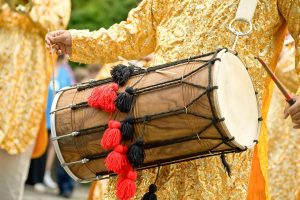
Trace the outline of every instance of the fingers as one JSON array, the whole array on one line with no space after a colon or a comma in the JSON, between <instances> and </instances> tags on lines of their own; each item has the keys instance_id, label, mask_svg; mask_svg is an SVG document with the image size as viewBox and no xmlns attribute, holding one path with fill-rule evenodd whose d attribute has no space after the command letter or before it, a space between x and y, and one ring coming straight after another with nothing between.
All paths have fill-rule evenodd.
<instances>
[{"instance_id":1,"label":"fingers","mask_svg":"<svg viewBox=\"0 0 300 200\"><path fill-rule=\"evenodd\" d=\"M61 35L65 33L65 30L55 30L57 31L52 31L48 33L51 37L56 37Z\"/></svg>"},{"instance_id":2,"label":"fingers","mask_svg":"<svg viewBox=\"0 0 300 200\"><path fill-rule=\"evenodd\" d=\"M285 108L284 113L284 119L287 119L289 115L288 110L290 107L288 104Z\"/></svg>"},{"instance_id":3,"label":"fingers","mask_svg":"<svg viewBox=\"0 0 300 200\"><path fill-rule=\"evenodd\" d=\"M297 113L300 109L300 104L297 100L296 103L295 103L287 109L287 112L291 115L293 115Z\"/></svg>"},{"instance_id":4,"label":"fingers","mask_svg":"<svg viewBox=\"0 0 300 200\"><path fill-rule=\"evenodd\" d=\"M59 50L60 52L60 48L59 44L58 44L54 46L54 49L57 54L58 54Z\"/></svg>"},{"instance_id":5,"label":"fingers","mask_svg":"<svg viewBox=\"0 0 300 200\"><path fill-rule=\"evenodd\" d=\"M293 116L292 114L292 119L296 121L299 120L300 120L300 112L295 113Z\"/></svg>"},{"instance_id":6,"label":"fingers","mask_svg":"<svg viewBox=\"0 0 300 200\"><path fill-rule=\"evenodd\" d=\"M49 39L51 43L55 44L56 43L61 43L65 41L66 39L64 34L60 34L62 35L53 36L49 35L48 39Z\"/></svg>"},{"instance_id":7,"label":"fingers","mask_svg":"<svg viewBox=\"0 0 300 200\"><path fill-rule=\"evenodd\" d=\"M58 55L66 54L66 50L64 49L66 49L64 44L59 43L57 44L51 45L50 43L50 45L46 44L46 47L50 50L52 49L55 54L56 53ZM52 45L52 48L51 47Z\"/></svg>"},{"instance_id":8,"label":"fingers","mask_svg":"<svg viewBox=\"0 0 300 200\"><path fill-rule=\"evenodd\" d=\"M64 53L62 49L62 47L58 46L58 48L56 48L56 51L57 55L63 55Z\"/></svg>"},{"instance_id":9,"label":"fingers","mask_svg":"<svg viewBox=\"0 0 300 200\"><path fill-rule=\"evenodd\" d=\"M48 33L45 37L46 46L49 50L50 49L51 43L50 38L49 40L49 36Z\"/></svg>"},{"instance_id":10,"label":"fingers","mask_svg":"<svg viewBox=\"0 0 300 200\"><path fill-rule=\"evenodd\" d=\"M296 101L293 105L289 106L286 107L284 113L284 117L287 118L290 114L291 118L291 119L295 126L294 127L294 128L299 129L300 129L300 98L299 96L295 96L292 98Z\"/></svg>"},{"instance_id":11,"label":"fingers","mask_svg":"<svg viewBox=\"0 0 300 200\"><path fill-rule=\"evenodd\" d=\"M60 45L59 48L60 46L60 51L62 52L58 52L62 54L67 54L66 47L66 45Z\"/></svg>"},{"instance_id":12,"label":"fingers","mask_svg":"<svg viewBox=\"0 0 300 200\"><path fill-rule=\"evenodd\" d=\"M68 31L62 30L56 30L58 31L53 31L46 34L45 39L47 49L48 47L49 49L51 45L59 43L64 43L64 41L66 41L68 35L65 33Z\"/></svg>"},{"instance_id":13,"label":"fingers","mask_svg":"<svg viewBox=\"0 0 300 200\"><path fill-rule=\"evenodd\" d=\"M59 55L65 54L64 48L65 49L64 45L60 43L58 43L55 47L55 52Z\"/></svg>"},{"instance_id":14,"label":"fingers","mask_svg":"<svg viewBox=\"0 0 300 200\"><path fill-rule=\"evenodd\" d=\"M292 128L296 129L300 129L300 125L296 125Z\"/></svg>"},{"instance_id":15,"label":"fingers","mask_svg":"<svg viewBox=\"0 0 300 200\"><path fill-rule=\"evenodd\" d=\"M299 124L300 126L300 113L295 113L297 114L291 115L292 122L295 124Z\"/></svg>"},{"instance_id":16,"label":"fingers","mask_svg":"<svg viewBox=\"0 0 300 200\"><path fill-rule=\"evenodd\" d=\"M286 107L285 114L287 113L292 116L293 115L297 113L298 112L300 112L300 100L299 96L295 96L293 99L295 100L295 103L287 108Z\"/></svg>"}]
</instances>

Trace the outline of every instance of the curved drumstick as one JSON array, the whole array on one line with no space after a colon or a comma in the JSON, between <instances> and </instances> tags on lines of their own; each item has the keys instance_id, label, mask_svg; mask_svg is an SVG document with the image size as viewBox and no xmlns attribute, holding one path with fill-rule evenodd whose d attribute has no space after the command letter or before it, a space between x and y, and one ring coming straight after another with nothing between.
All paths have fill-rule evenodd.
<instances>
[{"instance_id":1,"label":"curved drumstick","mask_svg":"<svg viewBox=\"0 0 300 200\"><path fill-rule=\"evenodd\" d=\"M291 105L292 105L296 102L295 101L287 91L280 81L279 80L275 75L270 69L267 65L261 58L257 57L255 57L262 65L267 72L268 74L274 82L281 92L285 97L287 102Z\"/></svg>"}]
</instances>

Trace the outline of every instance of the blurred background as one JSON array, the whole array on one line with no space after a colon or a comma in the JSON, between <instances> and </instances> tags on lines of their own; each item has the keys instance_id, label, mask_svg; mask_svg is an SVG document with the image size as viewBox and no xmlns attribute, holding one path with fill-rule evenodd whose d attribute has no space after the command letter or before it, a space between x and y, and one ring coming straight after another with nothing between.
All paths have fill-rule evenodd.
<instances>
[{"instance_id":1,"label":"blurred background","mask_svg":"<svg viewBox=\"0 0 300 200\"><path fill-rule=\"evenodd\" d=\"M97 30L102 27L107 28L114 24L126 19L129 11L133 8L137 6L139 0L81 0L71 0L72 8L70 21L68 25L67 29L89 29L90 31ZM71 66L75 69L78 65L81 66L79 63L75 63L71 62Z\"/></svg>"}]
</instances>

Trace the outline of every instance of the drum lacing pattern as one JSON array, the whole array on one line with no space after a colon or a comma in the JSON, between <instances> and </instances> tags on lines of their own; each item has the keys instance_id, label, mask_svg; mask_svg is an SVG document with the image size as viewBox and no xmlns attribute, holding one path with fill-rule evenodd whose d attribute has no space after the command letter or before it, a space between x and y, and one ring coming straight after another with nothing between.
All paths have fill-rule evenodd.
<instances>
[{"instance_id":1,"label":"drum lacing pattern","mask_svg":"<svg viewBox=\"0 0 300 200\"><path fill-rule=\"evenodd\" d=\"M189 77L198 71L204 68L209 66L211 64L215 61L220 60L217 58L212 60L214 61L209 63L206 63L180 78L179 78L154 85L149 86L140 88L134 89L130 87L125 90L125 93L128 93L129 95L136 96L143 93L150 92L157 90L166 88L175 87L183 83L200 89L206 90L203 94L204 96L206 93L206 91L209 92L215 89L217 89L217 86L207 87L200 85L193 84L183 80L185 78ZM63 108L59 108L51 112L52 113L66 109L71 108L74 110L77 109L84 107L89 107L88 102L82 102L80 103L71 105ZM140 81L144 76L142 76L134 85ZM196 99L193 101L197 101L202 96L200 96ZM129 112L131 108L129 109L125 109L126 112ZM120 93L118 96L123 94L124 93ZM195 61L193 62L197 62L199 61ZM130 91L131 93L127 92Z\"/></svg>"}]
</instances>

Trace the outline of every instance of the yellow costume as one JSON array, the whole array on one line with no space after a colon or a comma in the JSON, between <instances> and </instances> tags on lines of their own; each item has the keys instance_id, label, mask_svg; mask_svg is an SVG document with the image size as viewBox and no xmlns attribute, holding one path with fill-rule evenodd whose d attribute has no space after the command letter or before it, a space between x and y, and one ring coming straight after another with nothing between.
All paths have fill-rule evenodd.
<instances>
[{"instance_id":1,"label":"yellow costume","mask_svg":"<svg viewBox=\"0 0 300 200\"><path fill-rule=\"evenodd\" d=\"M293 129L293 125L290 119L284 120L282 114L286 104L284 97L275 86L268 116L268 121L269 139L268 143L269 167L269 180L270 197L275 200L280 199L299 200L298 193L300 193L300 150L299 146L300 142L300 131ZM292 93L296 93L299 83L297 76L294 70L294 62L295 52L294 41L284 47L276 71L277 75L281 81Z\"/></svg>"},{"instance_id":2,"label":"yellow costume","mask_svg":"<svg viewBox=\"0 0 300 200\"><path fill-rule=\"evenodd\" d=\"M33 143L39 130L40 125L44 114L47 91L51 68L47 59L44 38L45 33L49 30L60 29L66 27L70 16L70 1L66 0L62 1L56 0L32 0L32 7L30 11L26 13L16 12L12 10L4 0L0 0L0 39L1 43L0 48L0 92L1 96L0 101L0 148L4 149L10 154L18 154L25 151L28 146Z\"/></svg>"},{"instance_id":3,"label":"yellow costume","mask_svg":"<svg viewBox=\"0 0 300 200\"><path fill-rule=\"evenodd\" d=\"M84 63L110 63L116 61L119 55L129 60L143 57L150 53L154 52L154 65L168 62L213 51L220 47L231 47L234 41L234 35L226 28L234 17L239 1L229 0L198 1L194 0L144 0L137 8L131 11L127 20L112 26L109 30L102 29L93 32L71 30L72 40L72 60ZM248 198L250 199L269 198L268 189L268 183L267 148L266 144L267 138L266 126L263 124L257 151L259 162L254 162L250 183L249 182L253 150L238 154L228 155L228 161L232 167L232 175L231 179L225 173L219 157L213 157L170 165L162 168L157 184L158 188L157 195L159 199L246 199L248 188L252 188ZM270 80L261 66L253 57L257 54L274 69L283 41L286 27L285 20L288 22L290 31L299 45L300 19L300 0L289 1L279 0L275 1L267 0L260 0L253 19L254 29L251 35L238 41L236 49L240 56L249 68L249 72L254 82L256 89L260 94L260 99L263 117L266 119L270 98L272 92L269 86ZM148 186L153 183L156 175L156 169L141 171L137 183L138 189L135 199L139 199L148 190ZM255 188L255 181L259 176L260 172L263 176L263 188ZM115 184L110 184L107 199L116 199L114 192ZM299 73L299 54L298 50L296 64Z\"/></svg>"}]
</instances>

